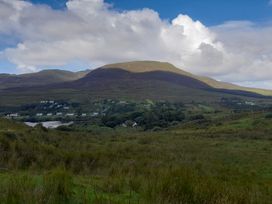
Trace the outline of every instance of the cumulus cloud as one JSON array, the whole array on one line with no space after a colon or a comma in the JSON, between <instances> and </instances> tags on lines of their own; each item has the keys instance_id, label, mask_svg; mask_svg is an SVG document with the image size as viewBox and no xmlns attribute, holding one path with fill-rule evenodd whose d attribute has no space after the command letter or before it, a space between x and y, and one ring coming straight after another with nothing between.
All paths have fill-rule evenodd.
<instances>
[{"instance_id":1,"label":"cumulus cloud","mask_svg":"<svg viewBox=\"0 0 272 204\"><path fill-rule=\"evenodd\" d=\"M222 25L211 28L211 30L217 33L217 39L224 43L224 48L229 57L226 57L227 61L221 66L226 67L227 72L220 77L225 80L242 81L258 81L271 80L272 70L272 50L271 46L272 40L272 25L262 25L264 26L257 25L251 22L243 21L237 21L235 22L228 22Z\"/></svg>"},{"instance_id":2,"label":"cumulus cloud","mask_svg":"<svg viewBox=\"0 0 272 204\"><path fill-rule=\"evenodd\" d=\"M207 27L200 22L192 19L186 15L179 15L170 22L160 18L158 12L146 8L141 10L123 11L116 11L113 6L106 3L102 0L68 0L66 10L56 10L44 5L36 5L20 0L0 0L0 37L10 35L20 42L14 47L6 48L2 53L8 60L17 65L21 72L27 72L36 70L42 67L66 65L74 61L83 61L93 65L99 65L116 62L134 60L153 60L168 61L183 69L195 73L214 77L232 82L239 82L269 80L269 74L272 74L272 50L271 45L272 37L272 26L268 25L259 27L251 22L230 22L213 27Z\"/></svg>"},{"instance_id":3,"label":"cumulus cloud","mask_svg":"<svg viewBox=\"0 0 272 204\"><path fill-rule=\"evenodd\" d=\"M49 66L53 65L57 66L66 64L74 60L83 60L88 61L93 64L100 64L131 60L160 60L169 61L183 67L189 67L195 71L199 70L196 62L203 62L203 56L212 55L205 62L206 66L216 64L219 59L214 60L210 59L221 55L222 47L218 41L217 43L213 33L198 21L194 21L188 16L184 15L180 15L170 23L159 18L159 13L149 9L130 11L118 12L114 10L102 0L71 0L67 2L67 9L63 11L57 11L45 6L39 6L16 0L11 3L1 0L2 4L6 6L5 10L9 9L2 22L11 28L4 29L4 32L8 30L17 34L21 41L16 48L10 48L5 50L5 54L10 61L18 65L19 68L26 71L33 70L34 67ZM5 19L16 19L13 25ZM17 3L23 4L18 7Z\"/></svg>"}]
</instances>

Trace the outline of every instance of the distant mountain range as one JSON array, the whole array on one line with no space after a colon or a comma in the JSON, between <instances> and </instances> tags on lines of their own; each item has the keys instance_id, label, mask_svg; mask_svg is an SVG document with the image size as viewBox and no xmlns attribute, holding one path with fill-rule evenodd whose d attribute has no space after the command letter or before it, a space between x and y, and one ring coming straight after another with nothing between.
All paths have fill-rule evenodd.
<instances>
[{"instance_id":1,"label":"distant mountain range","mask_svg":"<svg viewBox=\"0 0 272 204\"><path fill-rule=\"evenodd\" d=\"M136 61L106 65L91 71L75 72L77 73L59 70L47 70L32 74L16 75L0 75L0 105L14 105L28 103L46 99L60 99L85 103L91 100L110 98L129 99L142 100L142 99L165 100L186 102L197 101L207 102L220 100L223 97L230 97L237 96L251 98L270 98L272 91L268 90L248 88L235 85L228 83L220 82L210 78L198 76L192 74L184 71L168 63L151 61Z\"/></svg>"},{"instance_id":2,"label":"distant mountain range","mask_svg":"<svg viewBox=\"0 0 272 204\"><path fill-rule=\"evenodd\" d=\"M52 84L60 83L69 81L73 81L79 79L83 77L91 71L87 70L78 72L74 72L61 70L55 70L57 69L53 70L45 70L35 73L17 75L11 74L0 74L0 89L12 88L21 87L25 87L38 86Z\"/></svg>"}]
</instances>

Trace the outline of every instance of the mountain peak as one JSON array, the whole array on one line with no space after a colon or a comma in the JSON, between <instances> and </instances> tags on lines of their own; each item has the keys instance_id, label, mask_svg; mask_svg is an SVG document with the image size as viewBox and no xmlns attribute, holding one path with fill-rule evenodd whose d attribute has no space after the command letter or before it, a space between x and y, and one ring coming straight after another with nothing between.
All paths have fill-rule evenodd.
<instances>
[{"instance_id":1,"label":"mountain peak","mask_svg":"<svg viewBox=\"0 0 272 204\"><path fill-rule=\"evenodd\" d=\"M189 75L190 74L182 70L167 62L151 61L134 61L130 62L118 63L106 65L100 68L108 69L109 68L116 68L125 70L131 72L136 73L140 73L158 71L171 72L185 75Z\"/></svg>"},{"instance_id":2,"label":"mountain peak","mask_svg":"<svg viewBox=\"0 0 272 204\"><path fill-rule=\"evenodd\" d=\"M192 74L181 69L176 67L173 65L167 62L151 61L134 61L130 62L127 62L111 64L100 67L103 69L121 69L129 72L136 73L154 72L155 71L169 72L189 77L196 79L212 87L217 89L236 90L246 91L255 93L268 96L272 96L272 91L270 90L259 89L253 88L243 87L229 83L226 83L218 81L208 77L205 77Z\"/></svg>"}]
</instances>

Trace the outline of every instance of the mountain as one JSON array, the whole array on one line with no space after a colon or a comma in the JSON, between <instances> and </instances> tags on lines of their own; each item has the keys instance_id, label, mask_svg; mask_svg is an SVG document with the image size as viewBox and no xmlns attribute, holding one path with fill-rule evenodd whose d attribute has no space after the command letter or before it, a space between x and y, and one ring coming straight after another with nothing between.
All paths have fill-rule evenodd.
<instances>
[{"instance_id":1,"label":"mountain","mask_svg":"<svg viewBox=\"0 0 272 204\"><path fill-rule=\"evenodd\" d=\"M251 100L259 100L270 99L271 91L257 89L253 89L241 87L227 83L223 83L209 78L197 76L179 69L168 63L149 61L138 61L134 62L130 62L106 65L91 71L81 77L82 75L75 77L75 81L73 77L64 77L62 72L61 77L57 75L60 83L39 83L36 81L37 86L27 87L23 86L19 87L0 90L0 106L8 105L14 105L38 102L46 99L73 101L88 104L90 101L109 98L116 99L127 99L142 100L146 99L159 100L178 101L186 103L194 102L217 103L224 97L240 97ZM51 72L49 75L38 73L34 76L40 75L45 76L53 75ZM29 77L29 81L33 81L33 78ZM260 94L265 92L266 96Z\"/></svg>"},{"instance_id":2,"label":"mountain","mask_svg":"<svg viewBox=\"0 0 272 204\"><path fill-rule=\"evenodd\" d=\"M211 87L218 89L235 90L246 91L268 96L272 96L272 90L261 89L245 87L240 86L225 82L221 82L208 77L198 76L182 70L169 63L165 62L147 61L136 61L132 62L120 63L106 65L101 68L117 68L125 70L131 72L136 73L140 73L156 71L160 71L176 73L176 74L183 75L196 79L202 82L203 82Z\"/></svg>"},{"instance_id":3,"label":"mountain","mask_svg":"<svg viewBox=\"0 0 272 204\"><path fill-rule=\"evenodd\" d=\"M21 87L27 87L45 85L54 84L63 82L72 81L79 79L83 77L91 71L87 70L78 72L73 72L54 69L56 70L45 70L35 73L17 75L5 74L0 74L0 89L12 88Z\"/></svg>"}]
</instances>

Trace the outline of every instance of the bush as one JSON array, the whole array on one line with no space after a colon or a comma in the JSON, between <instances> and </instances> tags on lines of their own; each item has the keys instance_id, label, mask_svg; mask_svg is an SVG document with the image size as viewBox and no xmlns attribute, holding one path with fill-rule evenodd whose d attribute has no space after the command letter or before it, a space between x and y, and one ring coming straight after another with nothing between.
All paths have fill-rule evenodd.
<instances>
[{"instance_id":1,"label":"bush","mask_svg":"<svg viewBox=\"0 0 272 204\"><path fill-rule=\"evenodd\" d=\"M10 140L16 140L17 138L17 136L15 132L8 131L3 133L5 134L4 135Z\"/></svg>"},{"instance_id":2,"label":"bush","mask_svg":"<svg viewBox=\"0 0 272 204\"><path fill-rule=\"evenodd\" d=\"M60 131L64 131L68 132L73 131L73 128L71 127L65 126L61 126L57 128L56 129Z\"/></svg>"},{"instance_id":3,"label":"bush","mask_svg":"<svg viewBox=\"0 0 272 204\"><path fill-rule=\"evenodd\" d=\"M199 115L193 115L188 118L193 121L194 120L203 120L206 118L201 114L197 114Z\"/></svg>"},{"instance_id":4,"label":"bush","mask_svg":"<svg viewBox=\"0 0 272 204\"><path fill-rule=\"evenodd\" d=\"M43 126L42 124L39 124L35 126L35 129L39 130L43 132L48 132L48 129Z\"/></svg>"},{"instance_id":5,"label":"bush","mask_svg":"<svg viewBox=\"0 0 272 204\"><path fill-rule=\"evenodd\" d=\"M265 118L268 119L272 119L272 113L269 113L265 115Z\"/></svg>"}]
</instances>

